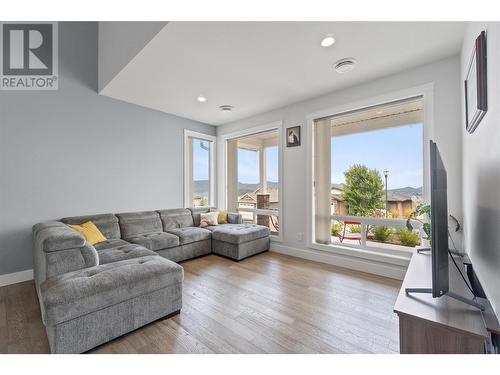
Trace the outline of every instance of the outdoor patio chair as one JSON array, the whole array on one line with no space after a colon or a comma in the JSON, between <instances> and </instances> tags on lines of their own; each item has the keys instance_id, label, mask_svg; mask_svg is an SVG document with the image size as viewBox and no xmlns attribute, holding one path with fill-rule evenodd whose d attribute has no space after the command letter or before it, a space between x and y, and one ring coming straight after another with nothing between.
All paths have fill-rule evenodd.
<instances>
[{"instance_id":1,"label":"outdoor patio chair","mask_svg":"<svg viewBox=\"0 0 500 375\"><path fill-rule=\"evenodd\" d=\"M361 223L360 222L350 221L344 221L343 229L342 234L339 234L339 239L341 243L342 243L344 239L353 240L358 240L361 245L361 233L353 233L352 234L351 229L347 232L346 231L347 226L350 226L350 228L355 225L361 225Z\"/></svg>"}]
</instances>

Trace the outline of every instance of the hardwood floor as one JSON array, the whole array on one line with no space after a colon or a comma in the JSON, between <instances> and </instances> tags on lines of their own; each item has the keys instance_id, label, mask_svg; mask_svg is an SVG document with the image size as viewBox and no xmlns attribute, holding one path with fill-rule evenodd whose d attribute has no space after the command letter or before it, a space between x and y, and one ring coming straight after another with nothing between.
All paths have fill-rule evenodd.
<instances>
[{"instance_id":1,"label":"hardwood floor","mask_svg":"<svg viewBox=\"0 0 500 375\"><path fill-rule=\"evenodd\" d=\"M401 283L397 281L274 253L266 253L238 262L212 255L184 262L185 276L182 312L171 319L160 320L94 349L91 353L398 353L398 322L393 308ZM39 309L33 281L0 288L0 353L48 353L48 344Z\"/></svg>"}]
</instances>

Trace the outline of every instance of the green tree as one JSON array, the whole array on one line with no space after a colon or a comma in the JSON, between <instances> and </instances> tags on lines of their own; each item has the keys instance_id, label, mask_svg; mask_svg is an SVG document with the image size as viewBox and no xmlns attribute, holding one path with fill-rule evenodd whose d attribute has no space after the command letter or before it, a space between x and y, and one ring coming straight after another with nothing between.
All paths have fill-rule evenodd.
<instances>
[{"instance_id":1,"label":"green tree","mask_svg":"<svg viewBox=\"0 0 500 375\"><path fill-rule=\"evenodd\" d=\"M346 202L349 213L353 215L364 216L368 215L374 210L384 208L384 203L383 199L384 193L384 187L380 173L375 169L369 169L363 165L355 164L345 172L345 184L343 196Z\"/></svg>"}]
</instances>

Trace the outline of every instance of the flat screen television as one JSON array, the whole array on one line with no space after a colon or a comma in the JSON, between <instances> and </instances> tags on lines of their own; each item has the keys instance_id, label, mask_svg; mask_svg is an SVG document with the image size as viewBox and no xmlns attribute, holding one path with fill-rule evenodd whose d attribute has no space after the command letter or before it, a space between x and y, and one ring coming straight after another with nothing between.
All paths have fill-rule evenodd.
<instances>
[{"instance_id":1,"label":"flat screen television","mask_svg":"<svg viewBox=\"0 0 500 375\"><path fill-rule=\"evenodd\" d=\"M449 289L448 234L447 184L447 174L441 157L439 151L435 142L430 141L430 168L431 202L431 242L432 264L432 293L433 297L439 297L447 293Z\"/></svg>"},{"instance_id":2,"label":"flat screen television","mask_svg":"<svg viewBox=\"0 0 500 375\"><path fill-rule=\"evenodd\" d=\"M460 295L449 290L449 256L450 252L448 244L448 221L447 198L447 173L436 143L430 140L430 159L431 221L431 245L432 269L432 288L406 288L406 293L430 293L434 298L446 295L450 297L484 310L484 306L472 299ZM461 271L455 260L451 258L469 289L472 290ZM419 252L427 249L420 249Z\"/></svg>"}]
</instances>

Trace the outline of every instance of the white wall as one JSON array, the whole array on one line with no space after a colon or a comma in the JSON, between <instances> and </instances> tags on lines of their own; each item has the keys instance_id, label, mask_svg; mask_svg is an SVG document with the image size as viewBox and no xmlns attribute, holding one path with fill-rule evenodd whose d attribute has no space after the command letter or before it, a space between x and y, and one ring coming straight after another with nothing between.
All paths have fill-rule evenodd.
<instances>
[{"instance_id":1,"label":"white wall","mask_svg":"<svg viewBox=\"0 0 500 375\"><path fill-rule=\"evenodd\" d=\"M475 39L482 30L487 30L487 61L488 99L488 111L472 135L465 131L465 120L463 115L461 124L463 144L463 200L464 222L464 239L465 249L469 254L480 281L497 315L500 316L500 103L500 22L490 23L469 23L464 38L461 57L461 74L460 79L463 99L463 82ZM464 103L462 99L462 113L464 113Z\"/></svg>"},{"instance_id":2,"label":"white wall","mask_svg":"<svg viewBox=\"0 0 500 375\"><path fill-rule=\"evenodd\" d=\"M99 71L98 82L98 88L99 92L136 56L168 22L99 22L98 29L98 67Z\"/></svg>"},{"instance_id":3,"label":"white wall","mask_svg":"<svg viewBox=\"0 0 500 375\"><path fill-rule=\"evenodd\" d=\"M455 56L410 70L405 71L360 85L294 104L243 120L217 127L217 136L280 120L284 122L283 128L302 125L302 146L293 148L285 148L283 156L284 175L283 188L284 205L283 230L284 236L283 245L299 249L306 249L305 236L307 225L307 145L306 118L312 113L352 103L417 86L434 83L434 138L437 142L446 165L449 181L449 191L448 195L450 212L458 218L462 219L462 194L461 185L462 179L461 154L460 73L460 57ZM454 241L461 247L460 236ZM298 233L303 233L303 240L299 240ZM223 175L219 169L219 176Z\"/></svg>"},{"instance_id":4,"label":"white wall","mask_svg":"<svg viewBox=\"0 0 500 375\"><path fill-rule=\"evenodd\" d=\"M97 95L97 22L59 23L59 91L0 91L0 275L32 268L32 250L31 227L37 222L75 215L183 207L183 128L215 135L215 127Z\"/></svg>"}]
</instances>

